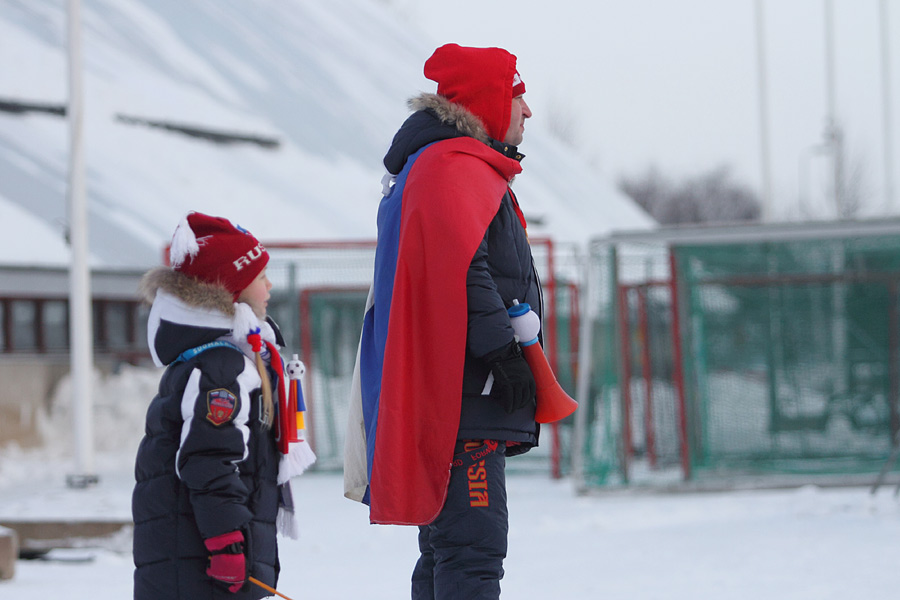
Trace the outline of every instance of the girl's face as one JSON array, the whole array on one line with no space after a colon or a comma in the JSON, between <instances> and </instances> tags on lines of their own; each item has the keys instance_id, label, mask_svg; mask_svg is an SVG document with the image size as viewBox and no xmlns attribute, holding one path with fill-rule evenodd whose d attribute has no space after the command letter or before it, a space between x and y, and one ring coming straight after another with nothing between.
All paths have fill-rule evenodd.
<instances>
[{"instance_id":1,"label":"girl's face","mask_svg":"<svg viewBox=\"0 0 900 600\"><path fill-rule=\"evenodd\" d=\"M258 318L262 319L266 318L267 304L270 297L270 292L272 285L267 276L267 270L264 268L256 278L241 293L238 298L238 302L243 302L249 305Z\"/></svg>"}]
</instances>

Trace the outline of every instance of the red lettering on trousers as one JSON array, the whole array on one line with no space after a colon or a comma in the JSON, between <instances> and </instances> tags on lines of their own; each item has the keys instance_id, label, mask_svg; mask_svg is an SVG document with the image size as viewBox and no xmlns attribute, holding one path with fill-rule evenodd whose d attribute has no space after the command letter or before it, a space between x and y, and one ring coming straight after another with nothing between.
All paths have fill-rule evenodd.
<instances>
[{"instance_id":1,"label":"red lettering on trousers","mask_svg":"<svg viewBox=\"0 0 900 600\"><path fill-rule=\"evenodd\" d=\"M470 500L470 506L475 507L489 507L489 500L487 480L487 473L484 459L476 464L467 469L467 475ZM481 446L481 442L470 442L465 443L465 451L468 452Z\"/></svg>"}]
</instances>

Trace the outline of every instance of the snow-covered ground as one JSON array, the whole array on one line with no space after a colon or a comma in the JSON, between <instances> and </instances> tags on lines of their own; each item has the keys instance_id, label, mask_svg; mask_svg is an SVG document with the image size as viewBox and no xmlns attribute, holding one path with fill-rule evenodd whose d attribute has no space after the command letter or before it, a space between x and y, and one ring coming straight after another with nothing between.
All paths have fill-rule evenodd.
<instances>
[{"instance_id":1,"label":"snow-covered ground","mask_svg":"<svg viewBox=\"0 0 900 600\"><path fill-rule=\"evenodd\" d=\"M897 586L897 549L900 544L900 505L888 486L871 498L866 488L823 489L810 486L792 490L694 494L614 492L578 497L567 480L554 481L543 475L513 475L509 477L511 531L503 598L609 598L685 600L708 599L749 600L771 599L812 600L895 597ZM340 473L312 474L294 480L304 529L300 540L280 540L283 573L278 590L294 599L407 598L409 576L417 554L414 528L368 525L365 508L343 498ZM0 463L0 519L72 518L129 519L131 486L130 457L123 453L98 454L99 486L85 490L66 489L63 478L73 465L66 460L48 460L46 455L5 450ZM18 561L15 579L0 583L0 598L12 600L63 598L70 600L110 600L130 597L132 569L129 536L121 536L95 548L56 553L59 558L94 558L90 562Z\"/></svg>"}]
</instances>

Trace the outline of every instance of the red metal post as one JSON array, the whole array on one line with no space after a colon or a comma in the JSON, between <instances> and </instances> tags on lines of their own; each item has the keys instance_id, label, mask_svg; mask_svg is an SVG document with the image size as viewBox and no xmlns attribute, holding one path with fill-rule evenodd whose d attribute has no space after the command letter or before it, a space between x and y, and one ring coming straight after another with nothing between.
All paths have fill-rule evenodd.
<instances>
[{"instance_id":1,"label":"red metal post","mask_svg":"<svg viewBox=\"0 0 900 600\"><path fill-rule=\"evenodd\" d=\"M672 330L674 362L673 375L679 410L679 441L681 448L681 460L684 480L690 480L692 475L691 470L691 461L687 425L687 411L683 370L684 366L682 353L681 336L680 307L677 263L674 251L671 247L669 250Z\"/></svg>"},{"instance_id":2,"label":"red metal post","mask_svg":"<svg viewBox=\"0 0 900 600\"><path fill-rule=\"evenodd\" d=\"M656 468L657 460L655 445L655 428L653 416L652 387L652 371L649 322L647 308L647 299L648 287L644 285L637 288L638 298L639 325L641 334L642 348L641 356L642 362L642 372L645 390L644 425L646 450L649 464L651 468Z\"/></svg>"},{"instance_id":3,"label":"red metal post","mask_svg":"<svg viewBox=\"0 0 900 600\"><path fill-rule=\"evenodd\" d=\"M552 371L557 374L559 359L557 332L558 322L556 304L556 283L554 259L554 244L550 238L530 239L532 245L545 245L547 253L547 272L543 281L544 295L546 304L543 316L543 348ZM556 479L561 478L561 446L558 423L552 423L551 428L552 433L551 450L551 476Z\"/></svg>"},{"instance_id":4,"label":"red metal post","mask_svg":"<svg viewBox=\"0 0 900 600\"><path fill-rule=\"evenodd\" d=\"M627 482L631 459L633 454L631 428L631 400L630 385L632 374L629 321L628 300L629 286L621 285L618 291L618 321L620 337L621 367L620 394L622 417L622 443L623 447L622 460L623 477Z\"/></svg>"},{"instance_id":5,"label":"red metal post","mask_svg":"<svg viewBox=\"0 0 900 600\"><path fill-rule=\"evenodd\" d=\"M547 272L544 284L546 291L545 297L547 305L544 317L547 326L544 331L543 340L543 346L552 370L556 374L558 366L558 347L557 330L558 322L556 302L556 283L554 259L554 245L551 239L544 239L539 241L547 247Z\"/></svg>"},{"instance_id":6,"label":"red metal post","mask_svg":"<svg viewBox=\"0 0 900 600\"><path fill-rule=\"evenodd\" d=\"M578 352L580 337L580 311L578 289L577 283L569 283L570 317L570 342L569 346L570 350L570 365L573 381L577 381L578 369Z\"/></svg>"},{"instance_id":7,"label":"red metal post","mask_svg":"<svg viewBox=\"0 0 900 600\"><path fill-rule=\"evenodd\" d=\"M549 335L544 337L544 343L548 345L546 349L552 372L557 373L559 360L558 325L556 294L556 283L554 259L554 246L552 240L546 239L547 251L547 264L548 278L547 287L549 292L547 321L549 326ZM551 451L551 472L552 478L557 479L561 478L561 447L559 423L552 423L553 437Z\"/></svg>"},{"instance_id":8,"label":"red metal post","mask_svg":"<svg viewBox=\"0 0 900 600\"><path fill-rule=\"evenodd\" d=\"M304 392L304 399L307 406L307 430L310 444L315 450L315 423L314 416L317 407L315 397L314 372L315 352L313 342L311 306L311 298L316 295L334 293L350 293L359 292L364 293L368 291L368 287L362 286L326 286L303 288L299 295L299 324L301 331L301 358L306 368Z\"/></svg>"}]
</instances>

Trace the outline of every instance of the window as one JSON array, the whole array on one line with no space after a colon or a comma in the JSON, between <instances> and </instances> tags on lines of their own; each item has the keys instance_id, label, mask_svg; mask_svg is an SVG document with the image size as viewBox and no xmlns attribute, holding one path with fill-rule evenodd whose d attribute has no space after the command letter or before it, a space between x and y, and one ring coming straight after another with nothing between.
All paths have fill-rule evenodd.
<instances>
[{"instance_id":1,"label":"window","mask_svg":"<svg viewBox=\"0 0 900 600\"><path fill-rule=\"evenodd\" d=\"M112 350L131 348L131 341L134 337L133 330L132 304L121 302L107 302L103 313L105 320L104 327L106 335L106 347Z\"/></svg>"},{"instance_id":2,"label":"window","mask_svg":"<svg viewBox=\"0 0 900 600\"><path fill-rule=\"evenodd\" d=\"M107 338L104 319L106 307L106 302L94 300L91 306L91 317L92 337L94 350L105 350L107 347Z\"/></svg>"},{"instance_id":3,"label":"window","mask_svg":"<svg viewBox=\"0 0 900 600\"><path fill-rule=\"evenodd\" d=\"M65 351L68 347L68 303L63 300L48 300L43 303L42 317L43 325L43 333L44 349L47 351Z\"/></svg>"},{"instance_id":4,"label":"window","mask_svg":"<svg viewBox=\"0 0 900 600\"><path fill-rule=\"evenodd\" d=\"M0 352L3 352L7 350L7 302L0 299Z\"/></svg>"},{"instance_id":5,"label":"window","mask_svg":"<svg viewBox=\"0 0 900 600\"><path fill-rule=\"evenodd\" d=\"M69 347L69 302L64 299L26 299L0 298L0 353L19 352L66 353ZM149 308L133 301L95 299L92 303L94 351L101 353L107 352L146 353L146 326Z\"/></svg>"},{"instance_id":6,"label":"window","mask_svg":"<svg viewBox=\"0 0 900 600\"><path fill-rule=\"evenodd\" d=\"M149 317L150 307L145 304L141 303L136 306L136 322L135 343L135 347L142 351L146 351L148 347L147 332L147 325Z\"/></svg>"},{"instance_id":7,"label":"window","mask_svg":"<svg viewBox=\"0 0 900 600\"><path fill-rule=\"evenodd\" d=\"M37 306L34 301L26 300L15 300L11 302L12 332L12 348L17 351L34 351L38 349L36 320L37 316Z\"/></svg>"}]
</instances>

